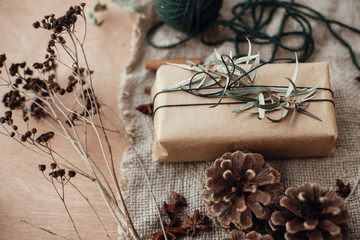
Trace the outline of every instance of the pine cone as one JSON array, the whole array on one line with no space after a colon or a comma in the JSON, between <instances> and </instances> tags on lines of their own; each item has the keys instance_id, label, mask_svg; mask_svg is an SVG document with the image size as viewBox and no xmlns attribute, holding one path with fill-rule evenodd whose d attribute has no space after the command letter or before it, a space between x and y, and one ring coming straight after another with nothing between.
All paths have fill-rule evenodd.
<instances>
[{"instance_id":1,"label":"pine cone","mask_svg":"<svg viewBox=\"0 0 360 240\"><path fill-rule=\"evenodd\" d=\"M262 155L255 153L246 153L239 151L232 153L226 153L220 158L216 159L212 167L208 168L205 173L208 180L203 184L202 195L202 199L205 205L205 213L217 224L224 228L231 228L235 227L242 230L247 230L256 226L255 219L266 219L271 215L270 206L276 202L279 196L283 191L280 181L280 174L267 163L264 160Z\"/></svg>"},{"instance_id":2,"label":"pine cone","mask_svg":"<svg viewBox=\"0 0 360 240\"><path fill-rule=\"evenodd\" d=\"M248 233L246 233L240 230L233 230L230 232L230 236L226 238L221 239L224 240L273 240L273 238L269 235L262 235L254 231L252 231Z\"/></svg>"},{"instance_id":3,"label":"pine cone","mask_svg":"<svg viewBox=\"0 0 360 240\"><path fill-rule=\"evenodd\" d=\"M335 191L332 189L322 189L319 184L306 183L298 188L288 188L285 193L285 196L280 199L280 210L273 213L269 221L269 224L274 233L273 237L277 236L276 239L297 240L299 239L304 240L343 240L347 238L349 230L347 224L349 221L350 215L344 205L344 200L336 195Z\"/></svg>"}]
</instances>

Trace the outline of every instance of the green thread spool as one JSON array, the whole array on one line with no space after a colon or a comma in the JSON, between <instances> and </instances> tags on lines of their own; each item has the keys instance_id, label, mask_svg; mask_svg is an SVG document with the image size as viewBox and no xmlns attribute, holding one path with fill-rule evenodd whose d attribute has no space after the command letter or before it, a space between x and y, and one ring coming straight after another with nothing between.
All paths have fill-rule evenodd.
<instances>
[{"instance_id":1,"label":"green thread spool","mask_svg":"<svg viewBox=\"0 0 360 240\"><path fill-rule=\"evenodd\" d=\"M203 30L207 25L215 20L219 16L219 12L221 8L223 0L156 0L155 7L156 12L165 24L179 31L190 34L193 33L197 33Z\"/></svg>"},{"instance_id":2,"label":"green thread spool","mask_svg":"<svg viewBox=\"0 0 360 240\"><path fill-rule=\"evenodd\" d=\"M302 53L299 57L299 61L304 62L311 57L315 49L315 45L311 23L312 20L319 21L326 24L327 28L335 39L348 50L351 59L355 67L360 71L360 64L350 43L333 28L334 25L352 32L352 33L360 35L360 29L351 26L336 20L328 19L318 11L306 5L297 3L293 0L244 0L234 5L228 19L223 19L215 21L222 4L222 0L156 0L156 10L164 22L160 22L152 26L146 33L146 41L150 46L160 49L169 49L180 45L200 35L200 40L204 45L211 46L217 45L226 42L233 42L237 58L245 55L240 53L239 44L242 42L247 42L246 37L250 39L252 43L272 47L272 56L268 61L273 60L279 49L292 52L297 51ZM155 33L157 29L161 27L165 21L167 25L186 33L190 33L187 37L169 45L159 45L151 40L151 35ZM209 41L205 39L206 33L216 26L228 27L233 32L233 36L225 36L214 42ZM268 34L265 29L272 21L273 16L278 9L284 10L285 12L281 21L278 32L272 35ZM302 46L288 47L281 39L290 35L296 36L303 40ZM301 30L291 30L285 31L285 23L290 20L295 21L301 28ZM250 12L252 16L246 16L244 12ZM189 12L193 14L190 18Z\"/></svg>"}]
</instances>

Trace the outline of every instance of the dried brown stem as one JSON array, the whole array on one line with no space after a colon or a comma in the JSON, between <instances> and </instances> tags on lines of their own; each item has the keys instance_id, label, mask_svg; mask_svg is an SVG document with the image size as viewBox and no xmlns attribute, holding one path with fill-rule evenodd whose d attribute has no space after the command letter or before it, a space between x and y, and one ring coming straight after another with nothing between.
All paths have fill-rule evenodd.
<instances>
[{"instance_id":1,"label":"dried brown stem","mask_svg":"<svg viewBox=\"0 0 360 240\"><path fill-rule=\"evenodd\" d=\"M56 233L52 231L42 227L36 225L29 222L25 220L16 218L2 213L0 213L0 216L11 220L14 221L26 224L32 227L48 233L52 235L63 239L70 240L72 239L70 238L68 238L62 235Z\"/></svg>"}]
</instances>

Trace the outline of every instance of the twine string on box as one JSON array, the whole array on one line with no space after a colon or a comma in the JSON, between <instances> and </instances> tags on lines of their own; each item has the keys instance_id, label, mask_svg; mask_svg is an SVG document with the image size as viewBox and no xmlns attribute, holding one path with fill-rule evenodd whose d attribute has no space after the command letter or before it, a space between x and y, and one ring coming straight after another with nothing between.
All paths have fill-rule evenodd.
<instances>
[{"instance_id":1,"label":"twine string on box","mask_svg":"<svg viewBox=\"0 0 360 240\"><path fill-rule=\"evenodd\" d=\"M218 103L211 102L213 103L201 103L183 104L169 104L157 106L155 110L154 108L153 116L155 116L156 113L159 109L164 108L175 107L179 107L198 106L212 106ZM329 99L311 99L307 101L310 102L328 102L332 103L335 107L335 103L333 100ZM223 102L217 104L220 105L224 105L241 104L245 104L248 102L244 101L238 101L234 102L228 102L225 103ZM328 89L322 89L325 90L330 90ZM275 86L278 87L280 86Z\"/></svg>"},{"instance_id":2,"label":"twine string on box","mask_svg":"<svg viewBox=\"0 0 360 240\"><path fill-rule=\"evenodd\" d=\"M294 0L287 1L275 0L247 0L233 6L231 13L233 16L228 20L218 20L212 23L202 31L189 34L187 37L169 45L159 45L151 40L151 37L166 21L159 22L149 29L146 35L146 40L148 44L156 48L165 49L172 48L182 44L200 35L200 40L203 44L211 46L221 44L225 42L233 42L237 57L246 56L240 52L239 45L241 42L245 42L248 37L253 43L261 45L272 45L272 52L269 60L273 60L280 49L293 52L295 51L300 52L299 61L304 62L310 58L314 52L315 46L313 35L313 30L310 21L315 20L325 23L327 28L333 36L336 39L348 50L351 59L355 67L360 71L360 65L357 60L352 46L341 36L333 29L334 25L360 35L360 29L351 26L339 21L328 19L318 11L310 7L303 4L295 3ZM271 24L274 16L279 9L285 12L281 20L277 33L271 35L266 32L266 28ZM207 39L208 34L216 28L227 28L231 30L233 35L229 37L224 37L214 41ZM283 43L282 39L293 36L302 39L300 46L290 47ZM288 21L295 21L301 30L292 30L286 31L285 27ZM195 14L190 12L186 12L183 14ZM250 13L250 17L247 17L246 13Z\"/></svg>"},{"instance_id":3,"label":"twine string on box","mask_svg":"<svg viewBox=\"0 0 360 240\"><path fill-rule=\"evenodd\" d=\"M241 88L255 88L259 87L280 88L288 88L288 86L262 85L247 85L235 86L235 84L241 80L241 79L257 69L267 64L277 61L292 60L288 58L282 58L280 59L274 59L268 62L262 64L246 72L236 79L230 82L226 85L223 85L218 81L210 74L204 71L195 73L190 80L188 89L181 89L163 90L156 93L153 98L153 103L155 103L156 98L161 94L167 93L182 92L186 92L193 95L206 98L221 98L227 90ZM200 103L178 104L171 104L161 105L156 107L153 112L153 118L157 111L162 108L176 107L199 106L211 106L231 104L246 104L248 101L220 102L215 103ZM212 87L210 86L193 88L192 86L194 78L199 74L203 74L202 73L208 76L216 83L217 87ZM221 55L221 59L225 67L228 77L228 79L232 79L235 71L235 65L231 57L225 54ZM309 99L308 102L331 102L335 108L335 102L331 99ZM329 88L317 87L316 90L329 91L333 97L334 95L333 91ZM232 66L231 71L226 63L225 58L229 59ZM201 90L215 90L220 89L219 91L202 93ZM310 89L313 87L296 87L296 89ZM269 100L264 102L271 102Z\"/></svg>"}]
</instances>

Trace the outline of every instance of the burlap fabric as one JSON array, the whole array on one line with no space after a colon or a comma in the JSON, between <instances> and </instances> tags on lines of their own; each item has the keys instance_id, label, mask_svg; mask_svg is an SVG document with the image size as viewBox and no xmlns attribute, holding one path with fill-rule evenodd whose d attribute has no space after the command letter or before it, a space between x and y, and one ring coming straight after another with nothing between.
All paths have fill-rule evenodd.
<instances>
[{"instance_id":1,"label":"burlap fabric","mask_svg":"<svg viewBox=\"0 0 360 240\"><path fill-rule=\"evenodd\" d=\"M152 163L151 154L153 139L153 123L152 118L135 111L135 107L142 104L151 102L151 98L143 92L144 86L152 85L155 78L155 73L144 69L144 60L149 59L199 57L206 61L214 58L213 48L204 46L196 39L175 48L167 50L158 50L147 45L144 39L147 29L158 21L153 10L154 0L143 0L142 5L142 15L134 32L134 52L121 85L120 107L126 121L128 130L133 134L133 141L139 154L144 160L144 164L149 173L150 179L159 204L170 199L170 192L175 191L185 196L188 201L188 205L183 211L191 215L194 209L199 209L204 214L200 193L201 184L204 180L204 170L213 163L211 158L209 162L191 163ZM353 79L360 74L352 64L347 50L334 38L322 23L312 21L316 47L315 53L310 61L324 61L329 62L332 87L334 91L336 104L336 113L339 135L334 156L322 158L284 159L269 160L282 175L282 180L285 187L301 185L305 181L317 182L325 186L335 187L335 179L339 178L346 182L350 182L354 186L360 173L360 124L359 107L360 82ZM144 175L135 159L135 154L131 150L124 152L122 168L122 175L126 181L126 189L125 193L130 213L142 239L151 239L153 233L160 228L155 209L145 179ZM306 4L323 13L326 17L336 19L360 28L360 2L356 0L343 1L339 0L320 0L316 1L308 0L297 0L296 2ZM360 192L356 191L354 195L347 201L347 206L351 214L351 239L360 239ZM184 35L165 27L157 32L154 41L163 44L178 40ZM360 56L360 45L359 36L344 30L334 27L342 36L347 38L355 50L358 57ZM220 239L227 234L221 229L215 227L210 233L201 233L198 239ZM229 8L238 1L226 0L221 11L222 17L229 18ZM232 44L217 46L220 53L229 53L233 48ZM270 54L269 48L263 46L258 49L265 58ZM282 13L278 12L274 22L279 21ZM276 29L276 23L267 30L271 31ZM281 57L294 56L279 52ZM247 44L240 47L246 52Z\"/></svg>"}]
</instances>

